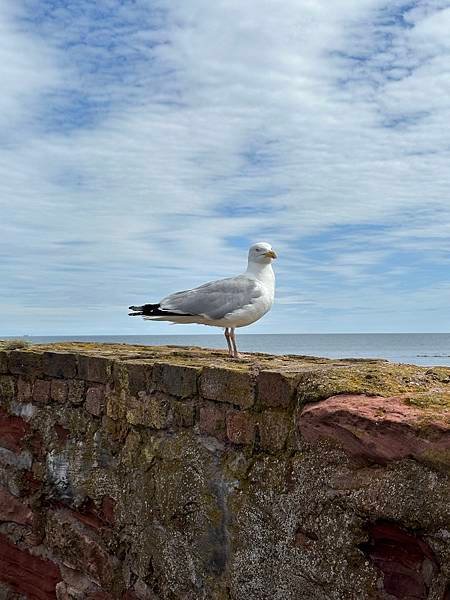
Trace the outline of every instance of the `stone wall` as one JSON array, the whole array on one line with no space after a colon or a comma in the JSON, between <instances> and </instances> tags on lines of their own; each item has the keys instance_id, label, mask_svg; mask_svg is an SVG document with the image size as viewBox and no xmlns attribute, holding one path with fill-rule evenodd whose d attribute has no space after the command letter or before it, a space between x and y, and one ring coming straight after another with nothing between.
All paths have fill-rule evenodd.
<instances>
[{"instance_id":1,"label":"stone wall","mask_svg":"<svg viewBox=\"0 0 450 600\"><path fill-rule=\"evenodd\" d=\"M46 599L279 600L450 599L450 368L427 369L376 361L332 361L323 359L253 355L241 362L226 359L222 352L188 349L72 344L6 351L0 342L0 599L9 600L21 598Z\"/></svg>"}]
</instances>

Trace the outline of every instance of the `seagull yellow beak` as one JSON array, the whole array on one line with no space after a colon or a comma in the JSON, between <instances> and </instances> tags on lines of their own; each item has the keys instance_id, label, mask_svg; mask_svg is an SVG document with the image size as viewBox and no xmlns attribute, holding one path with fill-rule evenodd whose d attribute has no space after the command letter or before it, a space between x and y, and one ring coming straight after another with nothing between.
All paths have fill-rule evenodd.
<instances>
[{"instance_id":1,"label":"seagull yellow beak","mask_svg":"<svg viewBox=\"0 0 450 600\"><path fill-rule=\"evenodd\" d=\"M269 258L276 259L277 257L277 255L272 249L264 254L264 256Z\"/></svg>"}]
</instances>

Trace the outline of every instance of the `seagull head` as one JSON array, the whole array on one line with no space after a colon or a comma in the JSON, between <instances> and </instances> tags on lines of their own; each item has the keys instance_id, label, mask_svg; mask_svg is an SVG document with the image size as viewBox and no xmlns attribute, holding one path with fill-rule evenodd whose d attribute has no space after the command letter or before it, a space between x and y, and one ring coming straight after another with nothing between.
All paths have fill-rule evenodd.
<instances>
[{"instance_id":1,"label":"seagull head","mask_svg":"<svg viewBox=\"0 0 450 600\"><path fill-rule=\"evenodd\" d=\"M273 260L277 258L276 254L269 243L265 242L259 242L250 246L248 258L249 262L254 262L262 264L270 264Z\"/></svg>"}]
</instances>

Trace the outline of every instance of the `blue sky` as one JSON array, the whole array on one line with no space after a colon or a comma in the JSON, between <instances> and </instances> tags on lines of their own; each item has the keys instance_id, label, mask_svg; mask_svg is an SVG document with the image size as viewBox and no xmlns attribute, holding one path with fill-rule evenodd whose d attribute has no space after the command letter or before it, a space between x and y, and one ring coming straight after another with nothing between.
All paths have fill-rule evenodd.
<instances>
[{"instance_id":1,"label":"blue sky","mask_svg":"<svg viewBox=\"0 0 450 600\"><path fill-rule=\"evenodd\" d=\"M277 302L271 313L247 332L323 332L450 331L450 36L450 1L326 0L297 1L119 0L86 1L4 0L0 7L0 61L3 83L0 105L0 335L210 333L205 327L143 322L127 317L127 305L156 300L168 293L244 270L248 244L266 239L277 249Z\"/></svg>"}]
</instances>

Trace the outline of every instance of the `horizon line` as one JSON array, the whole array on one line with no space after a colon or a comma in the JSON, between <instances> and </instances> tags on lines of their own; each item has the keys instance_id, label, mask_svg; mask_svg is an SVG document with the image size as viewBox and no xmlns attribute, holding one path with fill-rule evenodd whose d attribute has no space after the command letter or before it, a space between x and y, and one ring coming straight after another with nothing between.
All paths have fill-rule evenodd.
<instances>
[{"instance_id":1,"label":"horizon line","mask_svg":"<svg viewBox=\"0 0 450 600\"><path fill-rule=\"evenodd\" d=\"M124 334L120 333L110 334L72 334L60 334L28 335L29 334L0 336L0 341L4 339L30 339L37 338L86 337L95 337L99 338L104 337L202 337L215 336L222 337L222 333L186 334ZM450 335L450 332L441 332L430 331L422 332L418 331L398 332L393 331L383 332L377 332L364 331L360 332L317 332L313 333L309 332L273 333L240 333L240 337L245 336L270 336L307 335Z\"/></svg>"}]
</instances>

